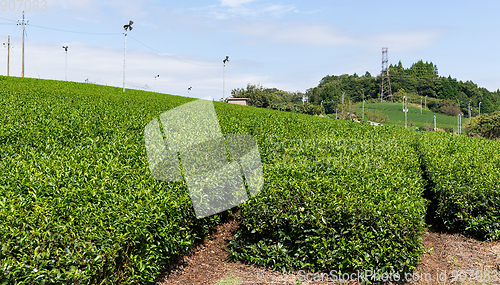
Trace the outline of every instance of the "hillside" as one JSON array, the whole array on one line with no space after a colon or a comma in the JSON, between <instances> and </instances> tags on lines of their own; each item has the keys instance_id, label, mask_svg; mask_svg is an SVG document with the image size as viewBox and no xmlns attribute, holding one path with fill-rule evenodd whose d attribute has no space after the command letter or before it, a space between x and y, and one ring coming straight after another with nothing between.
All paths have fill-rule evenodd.
<instances>
[{"instance_id":1,"label":"hillside","mask_svg":"<svg viewBox=\"0 0 500 285\"><path fill-rule=\"evenodd\" d=\"M404 95L418 98L428 96L428 102L435 100L442 100L454 105L464 114L468 114L468 106L470 101L472 112L472 116L476 116L479 111L479 102L482 102L481 107L482 113L491 113L500 109L500 90L489 91L485 88L479 86L471 81L460 81L450 76L439 76L437 66L431 62L424 62L421 60L413 64L408 68L404 68L401 62L396 65L390 65L389 70L390 82L393 96L396 101L400 102ZM366 74L359 76L357 74L329 75L322 78L317 87L308 89L305 95L308 97L309 102L319 105L322 101L340 103L343 92L346 100L350 100L354 102L361 102L363 97L367 100L372 99L380 99L381 75L373 76L367 72Z\"/></svg>"},{"instance_id":2,"label":"hillside","mask_svg":"<svg viewBox=\"0 0 500 285\"><path fill-rule=\"evenodd\" d=\"M407 116L408 124L408 128L413 128L417 127L420 129L427 129L432 130L434 127L434 116L436 116L436 125L438 129L442 129L448 131L457 132L457 126L458 124L456 116L449 116L442 114L433 112L428 109L422 108L422 115L419 105L408 105L408 112ZM375 114L382 113L388 120L382 124L389 125L405 126L405 115L402 109L402 103L392 103L388 102L378 103L379 102L365 105L365 113L372 112ZM361 118L362 114L361 108L361 104L358 103L356 113L358 118ZM462 118L462 126L465 125L466 118Z\"/></svg>"},{"instance_id":3,"label":"hillside","mask_svg":"<svg viewBox=\"0 0 500 285\"><path fill-rule=\"evenodd\" d=\"M344 272L355 272L375 268L382 273L406 273L414 271L425 250L422 241L426 223L431 222L449 231L462 232L481 239L496 240L500 239L499 184L500 149L497 142L442 133L421 134L393 126L378 127L322 117L213 102L223 134L248 134L257 141L264 172L264 187L258 195L238 207L240 225L228 247L231 258L280 271L299 269L315 272L335 269ZM79 83L20 78L0 77L0 107L4 114L0 119L0 222L1 252L0 283L16 283L145 284L154 280L166 266L173 264L232 214L228 211L204 219L196 219L185 182L164 182L152 179L144 144L144 127L163 112L194 100L190 98L132 90Z\"/></svg>"},{"instance_id":4,"label":"hillside","mask_svg":"<svg viewBox=\"0 0 500 285\"><path fill-rule=\"evenodd\" d=\"M490 114L500 110L500 90L490 91L470 81L460 81L450 76L446 77L438 75L437 65L420 60L405 69L400 61L397 65L389 65L389 75L392 92L392 101L389 95L385 94L384 102L390 101L402 103L402 99L405 95L412 104L419 105L421 100L427 100L427 107L434 112L450 116L455 116L461 113L468 116L470 107L471 116L475 117L481 114ZM324 114L333 116L344 107L344 113L347 112L349 104L358 105L364 100L369 102L380 101L381 75L373 76L368 72L363 75L354 74L330 75L324 76L316 87L310 88L304 93L300 92L289 92L275 88L266 88L261 85L248 84L246 88L232 89L231 96L237 98L249 98L250 106L314 115ZM433 125L433 114L430 119L424 116L414 117L412 123L421 128L427 127L426 120ZM453 123L445 117L436 115L444 128L451 130ZM388 112L392 113L391 117L399 117L393 112L393 108L388 108ZM399 121L388 120L390 125L397 125Z\"/></svg>"}]
</instances>

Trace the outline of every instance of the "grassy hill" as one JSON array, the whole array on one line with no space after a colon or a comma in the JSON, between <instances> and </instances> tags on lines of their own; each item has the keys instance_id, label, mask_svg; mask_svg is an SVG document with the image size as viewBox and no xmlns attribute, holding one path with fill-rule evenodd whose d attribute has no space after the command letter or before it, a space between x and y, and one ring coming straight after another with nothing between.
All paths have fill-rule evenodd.
<instances>
[{"instance_id":1,"label":"grassy hill","mask_svg":"<svg viewBox=\"0 0 500 285\"><path fill-rule=\"evenodd\" d=\"M457 117L453 116L448 116L430 111L430 110L423 108L421 115L420 111L420 107L409 105L408 109L408 127L411 128L417 127L419 128L434 127L434 116L436 116L436 124L438 129L442 129L453 130L453 132L457 132ZM387 125L405 126L405 115L402 109L402 104L400 103L382 102L384 103L377 103L365 104L365 113L369 111L380 112L387 116L389 120L383 124ZM356 114L358 118L361 118L362 113L361 108L361 104L356 104L357 109ZM466 120L462 117L462 125L464 125Z\"/></svg>"}]
</instances>

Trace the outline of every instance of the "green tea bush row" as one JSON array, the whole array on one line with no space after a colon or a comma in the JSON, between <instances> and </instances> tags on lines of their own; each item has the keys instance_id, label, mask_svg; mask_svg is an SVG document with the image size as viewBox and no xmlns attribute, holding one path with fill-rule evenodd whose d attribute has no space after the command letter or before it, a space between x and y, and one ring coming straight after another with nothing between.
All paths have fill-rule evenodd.
<instances>
[{"instance_id":1,"label":"green tea bush row","mask_svg":"<svg viewBox=\"0 0 500 285\"><path fill-rule=\"evenodd\" d=\"M85 84L29 79L0 77L0 164L0 283L29 284L142 284L151 282L165 265L173 262L220 220L220 216L196 220L185 183L156 181L150 175L144 145L143 128L151 119L172 108L188 102L188 98L115 88ZM422 136L396 127L376 127L325 118L215 102L215 107L223 134L249 134L257 140L263 164L265 185L259 194L241 206L241 226L230 246L232 258L280 270L342 271L373 270L380 272L409 272L415 267L423 250L421 239L426 211L423 173L429 178L434 201L439 201L436 213L449 227L469 231L480 229L487 238L498 238L498 185L498 149L494 143L480 140L450 137L428 134ZM484 154L473 153L474 147L479 147ZM461 169L461 175L449 174ZM475 189L468 192L455 189Z\"/></svg>"},{"instance_id":2,"label":"green tea bush row","mask_svg":"<svg viewBox=\"0 0 500 285\"><path fill-rule=\"evenodd\" d=\"M410 271L416 266L423 249L421 239L427 202L422 197L424 186L417 154L413 146L414 134L394 128L382 128L297 114L270 112L260 115L258 110L249 108L223 111L220 119L226 122L227 133L239 130L250 134L257 138L264 166L265 187L254 199L240 206L242 224L230 246L232 258L282 271L297 270L354 272L358 270L373 269L382 272L395 272Z\"/></svg>"},{"instance_id":3,"label":"green tea bush row","mask_svg":"<svg viewBox=\"0 0 500 285\"><path fill-rule=\"evenodd\" d=\"M190 101L186 98L128 90L123 94L121 89L93 85L30 79L0 77L0 180L0 284L145 284L154 280L163 267L185 253L193 243L218 221L218 216L202 220L195 218L185 184L155 181L150 174L145 153L143 133L144 127L152 118L169 109Z\"/></svg>"},{"instance_id":4,"label":"green tea bush row","mask_svg":"<svg viewBox=\"0 0 500 285\"><path fill-rule=\"evenodd\" d=\"M433 201L430 213L434 214L433 218L443 225L450 231L461 232L475 236L481 239L496 240L500 239L500 144L496 141L477 138L440 133L426 133L419 138L419 150L422 156L422 161L426 174L431 182L429 192L430 199Z\"/></svg>"}]
</instances>

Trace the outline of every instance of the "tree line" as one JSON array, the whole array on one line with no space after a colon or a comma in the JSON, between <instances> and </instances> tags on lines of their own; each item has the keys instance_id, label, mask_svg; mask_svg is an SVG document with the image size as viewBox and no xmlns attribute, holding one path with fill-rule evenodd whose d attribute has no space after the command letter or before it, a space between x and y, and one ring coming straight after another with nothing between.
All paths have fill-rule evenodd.
<instances>
[{"instance_id":1,"label":"tree line","mask_svg":"<svg viewBox=\"0 0 500 285\"><path fill-rule=\"evenodd\" d=\"M420 102L420 98L427 97L428 107L433 111L450 115L457 115L461 113L468 115L469 103L471 107L471 115L476 116L479 112L479 102L481 102L480 113L491 113L500 109L500 89L492 92L470 81L463 82L451 77L438 76L438 67L431 62L425 62L421 60L404 69L401 60L395 65L389 65L390 82L394 101L400 101L404 95L416 102ZM289 92L273 88L265 88L261 85L248 84L246 88L232 89L232 97L239 98L249 98L249 104L253 106L309 114L334 114L342 104L342 100L355 103L363 100L374 101L379 101L381 80L381 75L373 76L368 72L360 76L356 74L328 75L322 78L317 86L307 89L305 93L299 92Z\"/></svg>"}]
</instances>

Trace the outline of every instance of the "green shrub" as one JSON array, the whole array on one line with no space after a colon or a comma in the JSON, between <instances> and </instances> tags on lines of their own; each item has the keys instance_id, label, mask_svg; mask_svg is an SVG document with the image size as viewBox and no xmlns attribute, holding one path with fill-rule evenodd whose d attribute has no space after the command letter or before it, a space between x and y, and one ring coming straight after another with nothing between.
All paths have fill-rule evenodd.
<instances>
[{"instance_id":1,"label":"green shrub","mask_svg":"<svg viewBox=\"0 0 500 285\"><path fill-rule=\"evenodd\" d=\"M421 239L424 223L426 201L422 197L424 187L417 154L412 146L413 134L395 127L389 128L379 128L341 121L323 121L297 116L294 123L285 131L277 129L272 135L261 137L259 142L264 162L265 187L253 200L240 206L241 214L241 226L230 246L230 252L234 259L241 260L278 270L298 270L355 272L359 270L375 269L385 272L410 272L416 265L423 248Z\"/></svg>"},{"instance_id":2,"label":"green shrub","mask_svg":"<svg viewBox=\"0 0 500 285\"><path fill-rule=\"evenodd\" d=\"M128 90L124 94L120 89L94 85L30 79L0 77L0 168L0 284L143 284L153 281L164 265L172 262L181 255L218 220L217 216L202 220L195 219L185 184L155 181L150 175L144 148L143 130L149 120L164 111L189 101L190 99L172 96L152 96L147 92Z\"/></svg>"},{"instance_id":3,"label":"green shrub","mask_svg":"<svg viewBox=\"0 0 500 285\"><path fill-rule=\"evenodd\" d=\"M144 147L143 128L153 118L192 99L131 90L93 85L0 76L0 160L0 283L35 284L142 284L151 282L165 265L174 262L221 219L219 215L197 221L184 183L155 181L150 174ZM421 239L426 209L423 174L429 179L430 196L435 214L447 227L489 239L499 239L498 180L500 164L498 142L435 133L422 135L395 127L377 127L321 117L214 102L222 132L252 135L257 140L263 164L265 187L258 195L240 206L242 224L230 246L232 258L280 270L301 269L315 271L339 270L345 272L374 269L384 272L410 272L416 265L423 250ZM305 104L305 113L317 114L321 111Z\"/></svg>"},{"instance_id":4,"label":"green shrub","mask_svg":"<svg viewBox=\"0 0 500 285\"><path fill-rule=\"evenodd\" d=\"M474 136L478 136L487 138L492 139L498 139L500 136L500 110L491 114L484 114L479 117L475 117L468 121L464 129L469 135Z\"/></svg>"},{"instance_id":5,"label":"green shrub","mask_svg":"<svg viewBox=\"0 0 500 285\"><path fill-rule=\"evenodd\" d=\"M384 123L388 121L389 121L389 119L388 115L385 115L383 110L367 110L365 113L365 115L368 121L371 121L380 123Z\"/></svg>"},{"instance_id":6,"label":"green shrub","mask_svg":"<svg viewBox=\"0 0 500 285\"><path fill-rule=\"evenodd\" d=\"M461 232L472 235L481 239L496 240L500 239L500 187L498 181L500 181L500 146L498 142L464 136L458 136L447 133L433 133L423 134L419 140L419 148L422 158L423 166L431 183L429 196L433 202L431 208L432 217L448 229L457 232Z\"/></svg>"}]
</instances>

